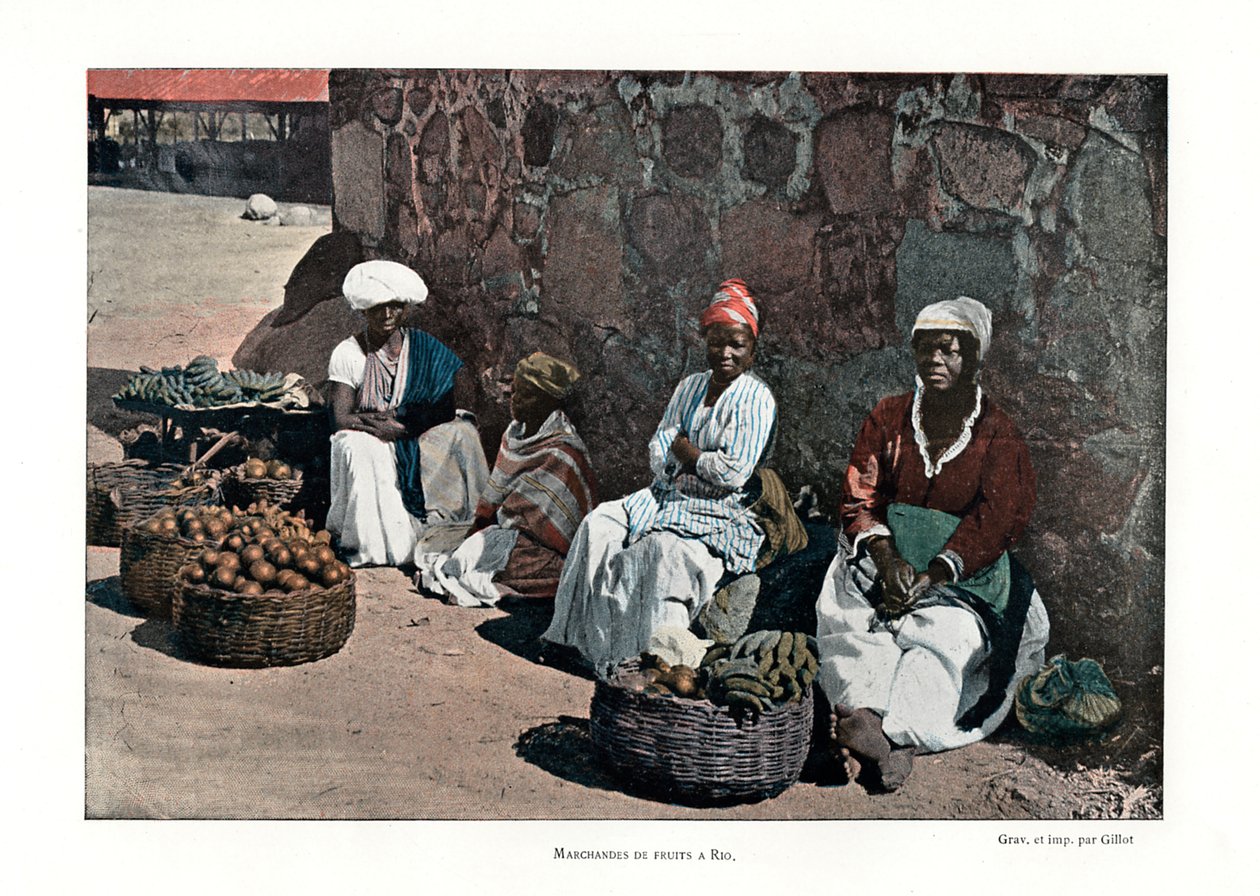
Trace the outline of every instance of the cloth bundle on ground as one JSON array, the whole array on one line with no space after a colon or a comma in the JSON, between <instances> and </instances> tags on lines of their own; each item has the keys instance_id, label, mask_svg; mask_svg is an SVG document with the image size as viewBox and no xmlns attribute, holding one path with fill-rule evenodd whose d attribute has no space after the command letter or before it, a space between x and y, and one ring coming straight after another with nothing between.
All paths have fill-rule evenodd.
<instances>
[{"instance_id":1,"label":"cloth bundle on ground","mask_svg":"<svg viewBox=\"0 0 1260 896\"><path fill-rule=\"evenodd\" d=\"M1122 709L1121 702L1100 665L1090 658L1070 662L1064 655L1056 655L1039 671L1023 679L1018 688L1015 704L1016 715L1022 727L1036 737L1049 741L1060 740L1097 734L1112 726L1119 719Z\"/></svg>"}]
</instances>

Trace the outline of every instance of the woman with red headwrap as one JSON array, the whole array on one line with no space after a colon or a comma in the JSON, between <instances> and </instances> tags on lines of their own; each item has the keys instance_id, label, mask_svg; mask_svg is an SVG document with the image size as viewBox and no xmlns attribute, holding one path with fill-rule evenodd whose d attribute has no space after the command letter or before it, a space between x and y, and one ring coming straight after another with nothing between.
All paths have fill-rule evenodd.
<instances>
[{"instance_id":1,"label":"woman with red headwrap","mask_svg":"<svg viewBox=\"0 0 1260 896\"><path fill-rule=\"evenodd\" d=\"M620 500L599 505L580 525L561 575L552 622L543 641L573 649L595 667L640 653L658 629L687 629L710 598L724 571L741 574L753 571L764 534L752 510L757 469L773 439L777 410L770 389L751 372L759 330L759 312L744 281L735 279L724 282L699 321L710 370L685 377L677 387L649 444L649 461L654 477L652 485Z\"/></svg>"}]
</instances>

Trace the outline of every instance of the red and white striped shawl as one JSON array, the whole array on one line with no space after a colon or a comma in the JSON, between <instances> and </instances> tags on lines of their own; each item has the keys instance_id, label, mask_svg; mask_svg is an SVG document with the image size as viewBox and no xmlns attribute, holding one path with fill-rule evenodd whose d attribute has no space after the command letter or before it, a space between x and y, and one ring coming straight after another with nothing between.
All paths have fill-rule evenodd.
<instances>
[{"instance_id":1,"label":"red and white striped shawl","mask_svg":"<svg viewBox=\"0 0 1260 896\"><path fill-rule=\"evenodd\" d=\"M514 421L504 434L494 468L476 511L478 526L493 522L503 527L519 530L562 556L566 555L579 523L597 502L597 484L584 443L562 411L555 411L532 437L519 439L521 425Z\"/></svg>"}]
</instances>

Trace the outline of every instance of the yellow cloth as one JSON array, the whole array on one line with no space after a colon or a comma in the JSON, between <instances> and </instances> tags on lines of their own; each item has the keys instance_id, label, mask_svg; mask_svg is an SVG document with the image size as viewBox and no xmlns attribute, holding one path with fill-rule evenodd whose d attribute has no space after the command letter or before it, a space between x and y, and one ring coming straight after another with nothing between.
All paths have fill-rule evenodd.
<instances>
[{"instance_id":1,"label":"yellow cloth","mask_svg":"<svg viewBox=\"0 0 1260 896\"><path fill-rule=\"evenodd\" d=\"M577 368L567 362L541 352L534 352L519 362L515 371L515 381L528 383L544 393L555 398L565 398L581 375Z\"/></svg>"},{"instance_id":2,"label":"yellow cloth","mask_svg":"<svg viewBox=\"0 0 1260 896\"><path fill-rule=\"evenodd\" d=\"M758 470L762 487L761 495L752 508L765 534L765 538L756 563L758 569L762 569L781 556L787 556L805 548L808 543L808 536L796 512L790 495L781 479L772 469L763 467Z\"/></svg>"}]
</instances>

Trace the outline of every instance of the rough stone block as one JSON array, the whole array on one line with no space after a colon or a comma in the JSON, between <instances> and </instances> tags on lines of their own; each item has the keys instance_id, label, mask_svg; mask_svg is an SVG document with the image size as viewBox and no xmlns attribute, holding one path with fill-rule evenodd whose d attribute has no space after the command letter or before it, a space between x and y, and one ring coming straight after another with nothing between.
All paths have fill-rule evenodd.
<instances>
[{"instance_id":1,"label":"rough stone block","mask_svg":"<svg viewBox=\"0 0 1260 896\"><path fill-rule=\"evenodd\" d=\"M567 143L567 149L551 168L560 177L575 180L595 177L621 184L630 184L639 178L639 165L634 150L635 135L628 112L622 104L604 104L585 113L568 117L563 124L560 140Z\"/></svg>"},{"instance_id":2,"label":"rough stone block","mask_svg":"<svg viewBox=\"0 0 1260 896\"><path fill-rule=\"evenodd\" d=\"M627 235L649 275L685 278L704 268L705 260L712 243L708 219L699 201L689 196L673 193L646 195L635 202L631 210Z\"/></svg>"},{"instance_id":3,"label":"rough stone block","mask_svg":"<svg viewBox=\"0 0 1260 896\"><path fill-rule=\"evenodd\" d=\"M1089 136L1069 172L1063 206L1078 231L1088 254L1107 259L1145 260L1151 258L1156 247L1151 206L1147 191L1148 184L1145 166L1141 157L1100 136Z\"/></svg>"},{"instance_id":4,"label":"rough stone block","mask_svg":"<svg viewBox=\"0 0 1260 896\"><path fill-rule=\"evenodd\" d=\"M622 254L618 192L614 187L598 186L555 197L548 211L547 230L547 247L541 303L544 313L563 319L579 319L593 323L614 325L624 320L626 312L622 306L621 264Z\"/></svg>"},{"instance_id":5,"label":"rough stone block","mask_svg":"<svg viewBox=\"0 0 1260 896\"><path fill-rule=\"evenodd\" d=\"M372 95L371 102L371 107L374 114L382 123L392 126L401 120L403 108L403 91L395 86L379 90Z\"/></svg>"},{"instance_id":6,"label":"rough stone block","mask_svg":"<svg viewBox=\"0 0 1260 896\"><path fill-rule=\"evenodd\" d=\"M357 122L351 122L332 132L332 172L337 221L345 228L379 241L385 234L384 142L380 134L363 126Z\"/></svg>"},{"instance_id":7,"label":"rough stone block","mask_svg":"<svg viewBox=\"0 0 1260 896\"><path fill-rule=\"evenodd\" d=\"M774 188L785 187L796 166L796 137L788 128L761 115L753 116L744 134L743 151L744 159L743 176L752 181Z\"/></svg>"},{"instance_id":8,"label":"rough stone block","mask_svg":"<svg viewBox=\"0 0 1260 896\"><path fill-rule=\"evenodd\" d=\"M977 234L931 232L922 222L908 221L904 238L897 252L896 320L898 332L907 338L919 310L929 303L966 295L985 303L995 313L1003 310L1013 301L1017 283L1017 272L1011 239Z\"/></svg>"},{"instance_id":9,"label":"rough stone block","mask_svg":"<svg viewBox=\"0 0 1260 896\"><path fill-rule=\"evenodd\" d=\"M258 193L249 196L242 217L251 220L267 220L273 218L277 213L277 206L274 200L265 194Z\"/></svg>"},{"instance_id":10,"label":"rough stone block","mask_svg":"<svg viewBox=\"0 0 1260 896\"><path fill-rule=\"evenodd\" d=\"M720 225L721 269L723 277L739 276L746 280L755 291L782 293L797 289L810 282L815 256L815 240L823 219L816 213L796 214L785 204L766 199L757 199L732 208L722 216Z\"/></svg>"},{"instance_id":11,"label":"rough stone block","mask_svg":"<svg viewBox=\"0 0 1260 896\"><path fill-rule=\"evenodd\" d=\"M897 200L892 183L891 152L893 121L889 112L846 111L820 123L815 133L814 165L831 209L835 214L880 213L896 208Z\"/></svg>"},{"instance_id":12,"label":"rough stone block","mask_svg":"<svg viewBox=\"0 0 1260 896\"><path fill-rule=\"evenodd\" d=\"M716 173L722 158L722 125L716 111L709 106L695 105L673 109L666 117L662 125L663 155L671 170L682 177L697 178Z\"/></svg>"},{"instance_id":13,"label":"rough stone block","mask_svg":"<svg viewBox=\"0 0 1260 896\"><path fill-rule=\"evenodd\" d=\"M1035 154L1027 144L1015 136L1003 131L963 124L948 122L937 126L931 140L939 158L944 186L949 192L971 206L982 209L996 209L1015 215L1022 208L1025 185L1036 161Z\"/></svg>"}]
</instances>

